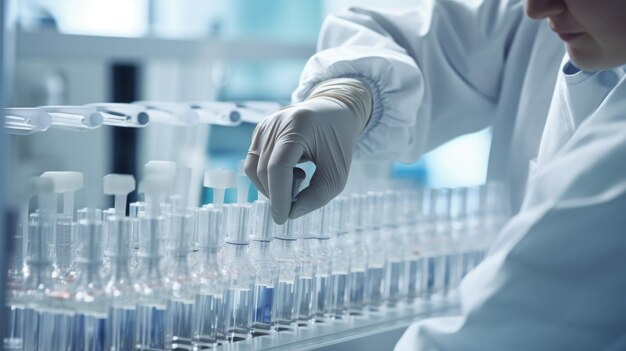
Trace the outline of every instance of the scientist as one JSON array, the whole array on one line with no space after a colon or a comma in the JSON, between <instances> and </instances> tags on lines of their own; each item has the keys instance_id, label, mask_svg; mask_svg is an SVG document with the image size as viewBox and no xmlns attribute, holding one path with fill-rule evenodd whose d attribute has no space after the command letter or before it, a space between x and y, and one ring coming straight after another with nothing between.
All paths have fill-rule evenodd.
<instances>
[{"instance_id":1,"label":"scientist","mask_svg":"<svg viewBox=\"0 0 626 351\"><path fill-rule=\"evenodd\" d=\"M626 350L626 0L461 0L421 1L419 11L386 13L357 8L329 17L323 25L317 52L307 63L293 97L295 103L266 118L255 130L246 162L246 172L260 190L270 198L274 219L278 222L305 214L327 203L344 188L353 156L410 161L453 137L493 126L493 134L488 177L506 182L511 190L512 205L516 213L497 237L487 258L460 285L461 315L430 319L411 326L397 344L397 350ZM292 204L290 191L294 164L303 160L313 161L317 167L309 187L303 190Z\"/></svg>"}]
</instances>

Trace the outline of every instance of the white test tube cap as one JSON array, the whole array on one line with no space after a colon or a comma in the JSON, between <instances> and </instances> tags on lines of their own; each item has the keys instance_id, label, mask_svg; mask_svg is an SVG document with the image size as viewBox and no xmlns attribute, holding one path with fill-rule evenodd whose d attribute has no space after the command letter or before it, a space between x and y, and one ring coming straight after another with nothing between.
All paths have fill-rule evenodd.
<instances>
[{"instance_id":1,"label":"white test tube cap","mask_svg":"<svg viewBox=\"0 0 626 351\"><path fill-rule=\"evenodd\" d=\"M104 194L109 195L126 195L135 190L136 185L134 177L132 175L118 174L107 174L103 179L103 190Z\"/></svg>"},{"instance_id":2,"label":"white test tube cap","mask_svg":"<svg viewBox=\"0 0 626 351\"><path fill-rule=\"evenodd\" d=\"M153 175L164 176L164 177L172 179L176 176L176 163L172 161L156 160L152 160L147 162L144 166L144 176Z\"/></svg>"},{"instance_id":3,"label":"white test tube cap","mask_svg":"<svg viewBox=\"0 0 626 351\"><path fill-rule=\"evenodd\" d=\"M167 189L171 180L163 176L153 175L148 175L139 183L138 192L146 197L146 211L149 216L157 216L160 212L159 200L167 193Z\"/></svg>"},{"instance_id":4,"label":"white test tube cap","mask_svg":"<svg viewBox=\"0 0 626 351\"><path fill-rule=\"evenodd\" d=\"M203 184L205 188L206 187L218 189L225 189L232 188L236 187L237 183L237 177L236 173L230 170L224 169L216 169L209 171L205 172Z\"/></svg>"},{"instance_id":5,"label":"white test tube cap","mask_svg":"<svg viewBox=\"0 0 626 351\"><path fill-rule=\"evenodd\" d=\"M52 171L50 172L45 172L40 176L46 178L51 178L54 183L55 192L58 193L74 192L83 188L84 184L84 178L82 172L67 171L60 172Z\"/></svg>"}]
</instances>

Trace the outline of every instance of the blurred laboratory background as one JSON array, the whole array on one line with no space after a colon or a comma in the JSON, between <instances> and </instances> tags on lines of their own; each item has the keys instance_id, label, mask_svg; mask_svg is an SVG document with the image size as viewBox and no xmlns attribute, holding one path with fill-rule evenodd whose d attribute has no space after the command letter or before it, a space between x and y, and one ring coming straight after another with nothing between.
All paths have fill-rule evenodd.
<instances>
[{"instance_id":1,"label":"blurred laboratory background","mask_svg":"<svg viewBox=\"0 0 626 351\"><path fill-rule=\"evenodd\" d=\"M8 107L32 107L48 105L82 105L90 103L148 101L184 102L195 101L226 101L231 102L268 101L287 105L305 62L315 52L316 38L325 15L353 5L397 9L420 6L417 0L364 1L274 0L259 1L249 0L215 1L187 0L21 0L9 2L9 20L18 28L13 37L15 48L13 76L10 81ZM181 162L194 169L194 180L200 190L201 175L206 169L223 168L235 169L238 161L244 157L255 125L245 119L237 126L209 124L186 126L152 123L146 128L98 128L80 133L54 128L42 133L11 137L11 160L13 177L22 178L48 170L76 170L95 182L110 172L134 174L140 178L142 165L149 160L168 160ZM485 130L458 138L431 152L414 164L371 165L355 163L354 176L364 169L381 177L437 187L473 186L485 182L490 134ZM105 198L101 192L101 186L92 183L77 195L77 206L104 206ZM211 195L205 192L197 195L196 202Z\"/></svg>"}]
</instances>

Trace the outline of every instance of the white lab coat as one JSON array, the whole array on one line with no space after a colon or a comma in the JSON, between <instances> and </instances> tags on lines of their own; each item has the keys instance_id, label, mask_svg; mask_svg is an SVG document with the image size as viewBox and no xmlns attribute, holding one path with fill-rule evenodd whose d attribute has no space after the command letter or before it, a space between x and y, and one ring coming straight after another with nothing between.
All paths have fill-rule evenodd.
<instances>
[{"instance_id":1,"label":"white lab coat","mask_svg":"<svg viewBox=\"0 0 626 351\"><path fill-rule=\"evenodd\" d=\"M485 261L463 280L460 288L461 316L425 320L409 328L395 348L401 350L626 350L626 80L623 67L594 73L575 72L557 36L549 30L546 21L533 21L524 17L522 1L493 0L423 2L416 11L387 13L356 8L327 18L321 31L317 54L308 61L292 100L300 102L319 81L339 77L358 77L370 85L375 103L371 119L357 146L356 156L413 160L424 152L456 136L493 125L489 177L509 182L514 208L520 211L504 226Z\"/></svg>"}]
</instances>

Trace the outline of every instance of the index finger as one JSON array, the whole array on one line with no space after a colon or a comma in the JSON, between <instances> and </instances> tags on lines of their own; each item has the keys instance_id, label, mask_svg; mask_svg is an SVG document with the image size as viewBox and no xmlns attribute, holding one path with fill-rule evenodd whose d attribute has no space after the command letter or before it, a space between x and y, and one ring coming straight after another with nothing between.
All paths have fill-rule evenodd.
<instances>
[{"instance_id":1,"label":"index finger","mask_svg":"<svg viewBox=\"0 0 626 351\"><path fill-rule=\"evenodd\" d=\"M268 179L269 195L273 218L276 223L282 224L286 221L291 208L292 198L292 191L294 167L300 159L304 151L304 147L297 143L281 143L276 145L270 157L268 165Z\"/></svg>"}]
</instances>

